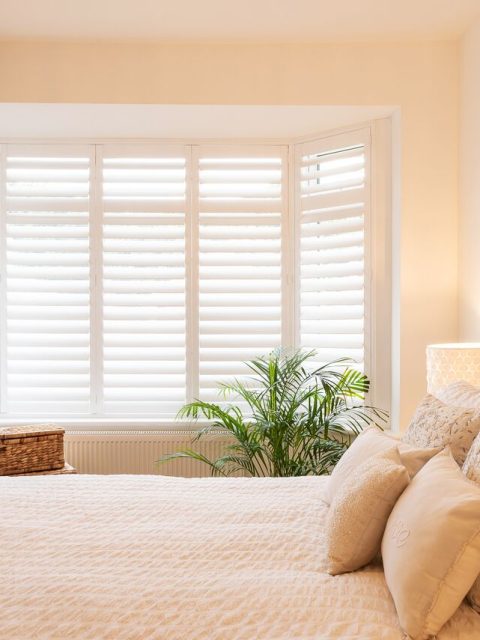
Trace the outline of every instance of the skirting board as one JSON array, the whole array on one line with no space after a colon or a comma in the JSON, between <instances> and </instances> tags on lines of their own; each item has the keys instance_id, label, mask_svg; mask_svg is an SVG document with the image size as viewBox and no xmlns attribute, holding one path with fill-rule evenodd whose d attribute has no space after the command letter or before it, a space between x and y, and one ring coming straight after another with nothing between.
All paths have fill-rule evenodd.
<instances>
[{"instance_id":1,"label":"skirting board","mask_svg":"<svg viewBox=\"0 0 480 640\"><path fill-rule=\"evenodd\" d=\"M190 477L204 477L210 475L210 468L205 464L185 458L161 464L154 462L163 456L184 449L191 448L210 458L218 457L224 450L227 443L231 442L227 435L210 435L202 437L199 441L193 442L195 433L191 431L94 431L70 431L65 434L65 459L81 473L98 474L154 474Z\"/></svg>"}]
</instances>

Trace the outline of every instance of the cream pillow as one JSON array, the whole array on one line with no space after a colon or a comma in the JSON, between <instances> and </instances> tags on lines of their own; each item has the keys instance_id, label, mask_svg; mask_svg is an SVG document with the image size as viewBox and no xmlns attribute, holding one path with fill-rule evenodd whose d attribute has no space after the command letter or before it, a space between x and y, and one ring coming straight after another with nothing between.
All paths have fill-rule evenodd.
<instances>
[{"instance_id":1,"label":"cream pillow","mask_svg":"<svg viewBox=\"0 0 480 640\"><path fill-rule=\"evenodd\" d=\"M459 380L450 384L435 392L435 396L443 402L448 405L473 409L480 409L480 389L463 380ZM463 472L469 479L480 485L480 435L477 435L468 453L463 466ZM468 594L467 598L472 607L480 613L480 576L479 576Z\"/></svg>"},{"instance_id":2,"label":"cream pillow","mask_svg":"<svg viewBox=\"0 0 480 640\"><path fill-rule=\"evenodd\" d=\"M462 469L467 478L479 485L480 485L480 433L475 439L468 453ZM467 598L472 607L480 613L480 575L476 580L473 586L469 592Z\"/></svg>"},{"instance_id":3,"label":"cream pillow","mask_svg":"<svg viewBox=\"0 0 480 640\"><path fill-rule=\"evenodd\" d=\"M356 468L373 455L390 449L394 446L398 448L402 462L412 478L426 462L439 452L442 448L423 448L413 447L402 442L392 434L387 434L377 427L371 427L361 433L354 441L341 458L335 467L327 484L324 498L326 502L331 503L340 487Z\"/></svg>"},{"instance_id":4,"label":"cream pillow","mask_svg":"<svg viewBox=\"0 0 480 640\"><path fill-rule=\"evenodd\" d=\"M480 389L463 380L458 380L435 392L435 396L443 402L448 405L473 409L480 409ZM480 435L477 435L468 453L463 466L463 472L469 479L480 485ZM467 598L472 607L480 613L480 576L479 576L468 594Z\"/></svg>"},{"instance_id":5,"label":"cream pillow","mask_svg":"<svg viewBox=\"0 0 480 640\"><path fill-rule=\"evenodd\" d=\"M470 448L464 463L462 469L467 478L480 485L480 434L477 435Z\"/></svg>"},{"instance_id":6,"label":"cream pillow","mask_svg":"<svg viewBox=\"0 0 480 640\"><path fill-rule=\"evenodd\" d=\"M473 609L479 613L480 613L480 575L475 581L472 587L467 595L467 600Z\"/></svg>"},{"instance_id":7,"label":"cream pillow","mask_svg":"<svg viewBox=\"0 0 480 640\"><path fill-rule=\"evenodd\" d=\"M397 447L393 447L388 450L375 454L356 468L343 483L337 492L331 504L326 521L327 571L333 575L355 570L372 561L378 553L388 517L396 501L409 483L409 473L402 463Z\"/></svg>"},{"instance_id":8,"label":"cream pillow","mask_svg":"<svg viewBox=\"0 0 480 640\"><path fill-rule=\"evenodd\" d=\"M405 443L418 447L442 447L449 446L456 461L461 465L464 461L474 439L480 430L480 410L470 409L447 405L431 395L427 395L419 405L407 430L402 439Z\"/></svg>"},{"instance_id":9,"label":"cream pillow","mask_svg":"<svg viewBox=\"0 0 480 640\"><path fill-rule=\"evenodd\" d=\"M435 397L448 405L473 409L480 409L480 389L463 380L458 380L440 389L435 392Z\"/></svg>"},{"instance_id":10,"label":"cream pillow","mask_svg":"<svg viewBox=\"0 0 480 640\"><path fill-rule=\"evenodd\" d=\"M448 449L431 459L415 477L399 499L388 520L381 547L386 581L394 601L401 627L412 640L425 640L435 635L454 613L472 585L480 570L480 489L464 477Z\"/></svg>"}]
</instances>

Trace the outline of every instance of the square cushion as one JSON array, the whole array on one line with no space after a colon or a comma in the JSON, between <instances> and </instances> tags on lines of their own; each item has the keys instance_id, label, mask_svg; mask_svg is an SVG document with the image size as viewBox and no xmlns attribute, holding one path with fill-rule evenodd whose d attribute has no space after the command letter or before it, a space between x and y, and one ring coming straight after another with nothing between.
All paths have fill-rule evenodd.
<instances>
[{"instance_id":1,"label":"square cushion","mask_svg":"<svg viewBox=\"0 0 480 640\"><path fill-rule=\"evenodd\" d=\"M403 442L415 447L444 447L449 446L454 459L461 465L465 459L474 439L480 430L480 409L467 409L460 407L447 405L431 395L427 395L417 408L410 424L402 439Z\"/></svg>"},{"instance_id":2,"label":"square cushion","mask_svg":"<svg viewBox=\"0 0 480 640\"><path fill-rule=\"evenodd\" d=\"M480 485L480 433L474 440L470 448L464 463L462 469L467 478L479 485Z\"/></svg>"},{"instance_id":3,"label":"square cushion","mask_svg":"<svg viewBox=\"0 0 480 640\"><path fill-rule=\"evenodd\" d=\"M452 383L436 391L435 396L447 405L472 409L480 410L480 388L476 387L465 381L460 380ZM470 448L463 466L463 472L469 479L480 485L480 435L477 435ZM472 587L468 594L467 599L470 604L476 611L480 612L480 575Z\"/></svg>"},{"instance_id":4,"label":"square cushion","mask_svg":"<svg viewBox=\"0 0 480 640\"><path fill-rule=\"evenodd\" d=\"M434 392L435 397L448 405L462 407L470 409L480 409L480 389L463 380L458 380Z\"/></svg>"},{"instance_id":5,"label":"square cushion","mask_svg":"<svg viewBox=\"0 0 480 640\"><path fill-rule=\"evenodd\" d=\"M409 474L402 462L396 446L385 451L375 454L354 469L338 490L330 506L326 522L327 571L333 575L355 570L372 561L378 553L388 517L396 501L409 482Z\"/></svg>"},{"instance_id":6,"label":"square cushion","mask_svg":"<svg viewBox=\"0 0 480 640\"><path fill-rule=\"evenodd\" d=\"M465 478L448 449L431 459L415 477L396 503L388 520L382 542L382 554L386 581L394 601L401 627L412 640L425 640L435 635L454 613L471 587L480 570L480 488Z\"/></svg>"},{"instance_id":7,"label":"square cushion","mask_svg":"<svg viewBox=\"0 0 480 640\"><path fill-rule=\"evenodd\" d=\"M466 477L480 486L480 433L475 439L468 453L462 469ZM480 576L478 576L474 584L468 594L467 599L471 606L480 613Z\"/></svg>"},{"instance_id":8,"label":"square cushion","mask_svg":"<svg viewBox=\"0 0 480 640\"><path fill-rule=\"evenodd\" d=\"M393 435L384 432L376 427L371 427L362 432L353 442L341 458L333 470L325 491L325 500L330 504L339 488L357 467L377 453L389 450L393 447L398 447L401 460L408 471L410 477L414 476L424 464L441 450L441 448L423 448L411 446L402 442Z\"/></svg>"}]
</instances>

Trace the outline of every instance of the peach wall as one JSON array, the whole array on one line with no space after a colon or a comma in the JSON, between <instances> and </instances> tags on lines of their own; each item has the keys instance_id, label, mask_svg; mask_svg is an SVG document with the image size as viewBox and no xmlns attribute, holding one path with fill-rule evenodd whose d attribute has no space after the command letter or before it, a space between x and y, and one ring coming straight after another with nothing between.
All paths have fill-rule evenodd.
<instances>
[{"instance_id":1,"label":"peach wall","mask_svg":"<svg viewBox=\"0 0 480 640\"><path fill-rule=\"evenodd\" d=\"M398 105L401 109L401 245L399 249L400 267L400 388L402 425L425 389L425 347L426 343L457 339L457 46L452 43L361 45L308 44L262 45L75 43L0 43L0 102L255 104Z\"/></svg>"},{"instance_id":2,"label":"peach wall","mask_svg":"<svg viewBox=\"0 0 480 640\"><path fill-rule=\"evenodd\" d=\"M462 42L460 68L461 73L460 102L460 224L459 283L460 339L467 341L480 341L480 253L479 249L480 239L480 20L466 34Z\"/></svg>"}]
</instances>

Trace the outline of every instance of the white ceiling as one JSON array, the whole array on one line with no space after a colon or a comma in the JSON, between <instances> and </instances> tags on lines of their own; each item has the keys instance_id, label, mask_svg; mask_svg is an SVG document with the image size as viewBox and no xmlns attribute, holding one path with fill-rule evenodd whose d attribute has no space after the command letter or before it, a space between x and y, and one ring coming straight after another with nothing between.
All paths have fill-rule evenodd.
<instances>
[{"instance_id":1,"label":"white ceiling","mask_svg":"<svg viewBox=\"0 0 480 640\"><path fill-rule=\"evenodd\" d=\"M458 37L480 13L480 0L38 0L0 0L0 38L67 39L148 39L174 41L352 41L362 41L404 39L448 39Z\"/></svg>"},{"instance_id":2,"label":"white ceiling","mask_svg":"<svg viewBox=\"0 0 480 640\"><path fill-rule=\"evenodd\" d=\"M395 109L388 106L283 106L179 105L44 104L13 104L0 104L0 139L17 138L203 138L242 138L283 139L300 137L391 115Z\"/></svg>"}]
</instances>

